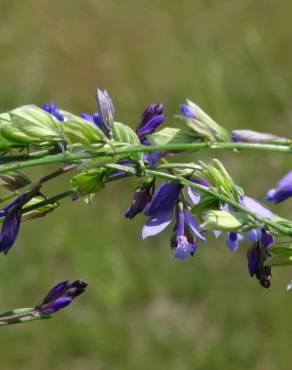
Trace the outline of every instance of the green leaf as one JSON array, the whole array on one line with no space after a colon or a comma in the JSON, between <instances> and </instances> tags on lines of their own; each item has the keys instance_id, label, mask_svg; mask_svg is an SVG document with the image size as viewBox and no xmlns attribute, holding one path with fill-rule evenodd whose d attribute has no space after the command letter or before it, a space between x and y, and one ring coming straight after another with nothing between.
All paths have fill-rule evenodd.
<instances>
[{"instance_id":1,"label":"green leaf","mask_svg":"<svg viewBox=\"0 0 292 370\"><path fill-rule=\"evenodd\" d=\"M278 243L280 244L276 244L269 247L269 251L275 254L279 255L292 256L292 243Z\"/></svg>"},{"instance_id":2,"label":"green leaf","mask_svg":"<svg viewBox=\"0 0 292 370\"><path fill-rule=\"evenodd\" d=\"M108 140L101 130L93 123L82 118L74 115L70 115L68 119L62 126L65 137L70 143L81 143L87 146L93 144L98 143L107 142Z\"/></svg>"},{"instance_id":3,"label":"green leaf","mask_svg":"<svg viewBox=\"0 0 292 370\"><path fill-rule=\"evenodd\" d=\"M33 105L26 105L18 108L10 112L9 113L12 123L22 132L33 139L36 138L40 140L41 142L49 140L53 138L61 140L62 136L61 123L52 115L42 109L37 107Z\"/></svg>"},{"instance_id":4,"label":"green leaf","mask_svg":"<svg viewBox=\"0 0 292 370\"><path fill-rule=\"evenodd\" d=\"M72 178L71 181L73 185L78 191L81 195L85 195L95 193L103 189L105 185L104 186L104 181L105 169L103 168L99 168L95 169L89 169L80 173Z\"/></svg>"},{"instance_id":5,"label":"green leaf","mask_svg":"<svg viewBox=\"0 0 292 370\"><path fill-rule=\"evenodd\" d=\"M114 122L113 138L115 142L122 143L128 145L141 145L139 139L137 135L130 127L119 122ZM141 160L143 155L142 153L134 153L130 156L135 160Z\"/></svg>"},{"instance_id":6,"label":"green leaf","mask_svg":"<svg viewBox=\"0 0 292 370\"><path fill-rule=\"evenodd\" d=\"M178 128L175 128L167 127L163 129L152 134L147 136L150 141L153 145L159 145L176 144L193 143L197 141L198 141L198 136L193 134L191 131Z\"/></svg>"},{"instance_id":7,"label":"green leaf","mask_svg":"<svg viewBox=\"0 0 292 370\"><path fill-rule=\"evenodd\" d=\"M248 224L250 220L248 216L242 213L238 212L231 212L216 210L208 211L202 214L204 222L201 226L204 230L214 230L231 231L235 231L240 229L244 226Z\"/></svg>"},{"instance_id":8,"label":"green leaf","mask_svg":"<svg viewBox=\"0 0 292 370\"><path fill-rule=\"evenodd\" d=\"M288 265L292 265L292 256L283 254L284 255L279 254L275 254L270 257L264 262L264 265L271 266L277 266Z\"/></svg>"}]
</instances>

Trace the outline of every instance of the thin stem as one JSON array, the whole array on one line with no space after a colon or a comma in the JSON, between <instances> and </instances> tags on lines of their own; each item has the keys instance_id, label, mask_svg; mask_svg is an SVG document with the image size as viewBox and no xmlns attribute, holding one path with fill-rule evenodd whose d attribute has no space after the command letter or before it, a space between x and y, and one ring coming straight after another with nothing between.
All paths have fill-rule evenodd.
<instances>
[{"instance_id":1,"label":"thin stem","mask_svg":"<svg viewBox=\"0 0 292 370\"><path fill-rule=\"evenodd\" d=\"M174 182L178 182L184 185L189 186L199 191L210 195L225 203L227 203L251 216L255 219L267 225L281 233L292 237L292 229L286 227L274 222L271 220L263 217L257 214L245 207L240 204L233 199L228 197L225 195L216 191L211 188L194 183L187 179L182 177L176 176L162 172L153 170L145 170L145 173L154 176L169 180Z\"/></svg>"},{"instance_id":2,"label":"thin stem","mask_svg":"<svg viewBox=\"0 0 292 370\"><path fill-rule=\"evenodd\" d=\"M72 153L67 151L63 153L55 154L50 154L53 150L43 150L22 156L16 156L4 157L0 160L10 162L24 160L24 162L14 164L7 166L0 166L1 173L39 165L62 162L63 163L80 163L81 160L102 157L112 157L116 155L137 153L142 152L149 153L159 151L196 151L200 149L234 150L252 150L267 151L287 153L292 153L292 145L269 144L261 143L235 143L231 142L225 143L215 143L208 142L204 143L172 144L146 146L142 145L128 146L121 148L115 148L109 147L108 150L96 152L90 152ZM79 144L73 144L71 148L83 147ZM87 149L92 150L96 149L96 145L93 145Z\"/></svg>"}]
</instances>

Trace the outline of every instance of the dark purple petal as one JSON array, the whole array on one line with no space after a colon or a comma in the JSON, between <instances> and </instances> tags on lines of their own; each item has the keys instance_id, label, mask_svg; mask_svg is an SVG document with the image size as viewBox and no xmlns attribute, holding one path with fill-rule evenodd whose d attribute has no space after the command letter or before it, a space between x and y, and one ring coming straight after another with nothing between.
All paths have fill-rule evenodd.
<instances>
[{"instance_id":1,"label":"dark purple petal","mask_svg":"<svg viewBox=\"0 0 292 370\"><path fill-rule=\"evenodd\" d=\"M66 306L72 302L72 300L84 292L87 286L87 282L83 280L76 280L72 282L65 281L58 284L54 287L51 290L41 302L35 308L36 312L43 314L48 313L53 313Z\"/></svg>"},{"instance_id":2,"label":"dark purple petal","mask_svg":"<svg viewBox=\"0 0 292 370\"><path fill-rule=\"evenodd\" d=\"M150 200L151 199L154 186L154 182L152 181L143 184L139 187L135 191L133 199L130 206L126 212L125 211L125 216L130 219L134 217L138 214L142 212Z\"/></svg>"},{"instance_id":3,"label":"dark purple petal","mask_svg":"<svg viewBox=\"0 0 292 370\"><path fill-rule=\"evenodd\" d=\"M274 243L274 238L269 234L267 232L265 228L263 228L261 232L261 240L263 245L265 249L269 246Z\"/></svg>"},{"instance_id":4,"label":"dark purple petal","mask_svg":"<svg viewBox=\"0 0 292 370\"><path fill-rule=\"evenodd\" d=\"M248 267L250 275L251 276L252 276L256 273L258 265L259 265L260 261L260 249L257 244L255 244L247 250Z\"/></svg>"},{"instance_id":5,"label":"dark purple petal","mask_svg":"<svg viewBox=\"0 0 292 370\"><path fill-rule=\"evenodd\" d=\"M283 138L276 136L272 134L266 133L257 132L252 130L233 130L231 134L231 138L233 142L241 142L260 143L264 143L268 141L279 140L285 140L285 138Z\"/></svg>"},{"instance_id":6,"label":"dark purple petal","mask_svg":"<svg viewBox=\"0 0 292 370\"><path fill-rule=\"evenodd\" d=\"M22 212L22 205L21 205L14 207L12 210L8 211L7 215L3 223L0 235L0 251L4 253L5 254L7 254L10 248L11 248L15 241L18 235L20 227Z\"/></svg>"},{"instance_id":7,"label":"dark purple petal","mask_svg":"<svg viewBox=\"0 0 292 370\"><path fill-rule=\"evenodd\" d=\"M158 187L153 196L152 199L145 209L145 215L150 216L169 209L173 207L177 201L182 187L179 183L172 183L164 182Z\"/></svg>"},{"instance_id":8,"label":"dark purple petal","mask_svg":"<svg viewBox=\"0 0 292 370\"><path fill-rule=\"evenodd\" d=\"M59 108L57 104L53 102L49 103L47 103L43 104L42 109L46 111L51 114L60 121L64 121L64 117L59 110Z\"/></svg>"},{"instance_id":9,"label":"dark purple petal","mask_svg":"<svg viewBox=\"0 0 292 370\"><path fill-rule=\"evenodd\" d=\"M232 252L238 249L239 243L239 242L243 240L243 236L239 233L235 232L231 232L227 234L226 244L230 250Z\"/></svg>"},{"instance_id":10,"label":"dark purple petal","mask_svg":"<svg viewBox=\"0 0 292 370\"><path fill-rule=\"evenodd\" d=\"M173 214L173 210L174 209L170 208L167 210L163 211L156 214L152 214L148 220L146 222L143 227L142 232L142 238L144 239L150 236L152 236L156 235L162 231L172 222Z\"/></svg>"},{"instance_id":11,"label":"dark purple petal","mask_svg":"<svg viewBox=\"0 0 292 370\"><path fill-rule=\"evenodd\" d=\"M65 297L61 297L54 301L53 301L46 305L41 306L38 310L40 313L45 314L50 314L56 312L61 309L65 307L71 303L73 299L72 297L64 296Z\"/></svg>"},{"instance_id":12,"label":"dark purple petal","mask_svg":"<svg viewBox=\"0 0 292 370\"><path fill-rule=\"evenodd\" d=\"M265 218L269 218L269 219L273 217L273 214L268 208L258 201L250 197L246 196L242 196L238 198L240 203L251 211L255 213L260 216L264 217Z\"/></svg>"},{"instance_id":13,"label":"dark purple petal","mask_svg":"<svg viewBox=\"0 0 292 370\"><path fill-rule=\"evenodd\" d=\"M43 300L42 303L44 304L48 303L52 300L54 300L64 293L68 287L68 280L66 281L60 282L60 283L53 287Z\"/></svg>"},{"instance_id":14,"label":"dark purple petal","mask_svg":"<svg viewBox=\"0 0 292 370\"><path fill-rule=\"evenodd\" d=\"M140 140L144 140L142 139L147 135L153 132L165 119L164 108L165 110L164 104L154 103L148 106L143 113L141 119L141 121L136 130L136 132Z\"/></svg>"},{"instance_id":15,"label":"dark purple petal","mask_svg":"<svg viewBox=\"0 0 292 370\"><path fill-rule=\"evenodd\" d=\"M181 103L180 108L182 115L186 117L186 118L197 119L198 117L197 113L194 108L190 106L187 104L182 104Z\"/></svg>"},{"instance_id":16,"label":"dark purple petal","mask_svg":"<svg viewBox=\"0 0 292 370\"><path fill-rule=\"evenodd\" d=\"M291 170L279 181L276 188L275 189L271 189L267 194L266 198L270 201L275 203L279 203L287 199L287 198L292 196L292 170Z\"/></svg>"}]
</instances>

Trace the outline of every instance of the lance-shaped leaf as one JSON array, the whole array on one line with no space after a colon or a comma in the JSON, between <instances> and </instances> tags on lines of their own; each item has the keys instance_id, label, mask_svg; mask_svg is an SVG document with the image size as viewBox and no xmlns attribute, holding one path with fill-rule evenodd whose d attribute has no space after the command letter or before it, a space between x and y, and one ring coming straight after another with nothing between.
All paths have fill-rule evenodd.
<instances>
[{"instance_id":1,"label":"lance-shaped leaf","mask_svg":"<svg viewBox=\"0 0 292 370\"><path fill-rule=\"evenodd\" d=\"M104 188L104 181L105 169L103 168L98 168L94 169L88 169L73 177L71 181L73 185L80 194L84 195L96 193Z\"/></svg>"},{"instance_id":2,"label":"lance-shaped leaf","mask_svg":"<svg viewBox=\"0 0 292 370\"><path fill-rule=\"evenodd\" d=\"M140 145L140 141L136 133L128 126L119 122L114 122L113 138L115 142L116 142L127 145ZM141 160L142 158L142 153L133 153L130 157L135 160Z\"/></svg>"},{"instance_id":3,"label":"lance-shaped leaf","mask_svg":"<svg viewBox=\"0 0 292 370\"><path fill-rule=\"evenodd\" d=\"M93 123L82 118L74 115L70 115L67 120L62 126L63 132L66 140L71 143L81 143L85 145L88 145L107 142L108 140L101 130Z\"/></svg>"},{"instance_id":4,"label":"lance-shaped leaf","mask_svg":"<svg viewBox=\"0 0 292 370\"><path fill-rule=\"evenodd\" d=\"M242 213L238 212L231 212L216 210L208 211L202 214L204 222L201 226L202 229L207 230L212 230L233 231L240 230L244 226L249 224L250 218L246 215Z\"/></svg>"},{"instance_id":5,"label":"lance-shaped leaf","mask_svg":"<svg viewBox=\"0 0 292 370\"><path fill-rule=\"evenodd\" d=\"M198 141L198 136L190 131L191 130L184 130L179 128L175 128L167 127L157 132L147 136L151 143L155 145L177 144L192 143Z\"/></svg>"},{"instance_id":6,"label":"lance-shaped leaf","mask_svg":"<svg viewBox=\"0 0 292 370\"><path fill-rule=\"evenodd\" d=\"M54 138L60 140L62 137L61 124L55 117L44 110L37 107L33 105L26 105L18 108L8 113L14 126L29 137L38 139L43 142Z\"/></svg>"}]
</instances>

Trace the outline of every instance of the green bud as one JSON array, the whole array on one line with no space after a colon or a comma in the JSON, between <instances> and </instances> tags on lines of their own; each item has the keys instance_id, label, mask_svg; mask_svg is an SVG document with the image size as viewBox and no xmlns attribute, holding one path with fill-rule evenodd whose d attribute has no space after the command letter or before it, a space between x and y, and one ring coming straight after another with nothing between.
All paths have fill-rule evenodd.
<instances>
[{"instance_id":1,"label":"green bud","mask_svg":"<svg viewBox=\"0 0 292 370\"><path fill-rule=\"evenodd\" d=\"M198 136L193 133L189 130L185 130L177 128L173 128L167 127L157 132L147 136L152 144L157 145L177 144L192 143L198 141Z\"/></svg>"},{"instance_id":2,"label":"green bud","mask_svg":"<svg viewBox=\"0 0 292 370\"><path fill-rule=\"evenodd\" d=\"M235 184L233 180L221 162L217 159L213 159L213 161L208 165L200 161L202 168L203 173L214 186L218 189L223 192L227 195L230 196L230 195L237 199L238 195L243 195L243 190Z\"/></svg>"},{"instance_id":3,"label":"green bud","mask_svg":"<svg viewBox=\"0 0 292 370\"><path fill-rule=\"evenodd\" d=\"M208 115L197 105L191 101L187 99L187 104L189 111L193 113L193 117L184 117L186 116L181 117L186 121L186 123L190 129L196 132L197 134L210 141L221 142L226 142L230 141L229 134L227 130L217 123Z\"/></svg>"},{"instance_id":4,"label":"green bud","mask_svg":"<svg viewBox=\"0 0 292 370\"><path fill-rule=\"evenodd\" d=\"M201 226L204 230L212 230L233 231L240 230L244 226L248 224L250 220L248 216L242 213L238 212L231 212L216 210L206 212L202 215L204 222Z\"/></svg>"},{"instance_id":5,"label":"green bud","mask_svg":"<svg viewBox=\"0 0 292 370\"><path fill-rule=\"evenodd\" d=\"M85 195L95 193L103 189L105 185L104 186L104 182L105 168L97 168L95 169L90 169L86 170L75 176L71 179L71 181L73 185L81 195Z\"/></svg>"}]
</instances>

